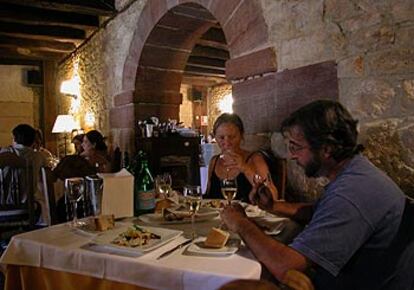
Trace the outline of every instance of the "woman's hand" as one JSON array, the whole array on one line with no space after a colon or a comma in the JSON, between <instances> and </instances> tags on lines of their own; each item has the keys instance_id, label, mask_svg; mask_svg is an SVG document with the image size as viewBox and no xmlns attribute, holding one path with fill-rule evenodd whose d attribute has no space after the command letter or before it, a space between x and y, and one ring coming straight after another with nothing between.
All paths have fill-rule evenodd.
<instances>
[{"instance_id":1,"label":"woman's hand","mask_svg":"<svg viewBox=\"0 0 414 290\"><path fill-rule=\"evenodd\" d=\"M246 164L242 155L239 154L232 151L226 151L219 157L223 159L223 164L228 171L235 169L240 170L238 171L244 172L245 167L246 169Z\"/></svg>"},{"instance_id":2,"label":"woman's hand","mask_svg":"<svg viewBox=\"0 0 414 290\"><path fill-rule=\"evenodd\" d=\"M241 221L242 221L247 217L243 209L240 204L236 203L227 206L221 211L220 215L222 220L230 231L237 233L239 229L239 225Z\"/></svg>"},{"instance_id":3,"label":"woman's hand","mask_svg":"<svg viewBox=\"0 0 414 290\"><path fill-rule=\"evenodd\" d=\"M257 205L262 209L268 211L272 210L274 201L273 198L272 193L268 186L267 185L263 183L264 184L258 184L253 187L251 192L249 194L249 198L252 203Z\"/></svg>"}]
</instances>

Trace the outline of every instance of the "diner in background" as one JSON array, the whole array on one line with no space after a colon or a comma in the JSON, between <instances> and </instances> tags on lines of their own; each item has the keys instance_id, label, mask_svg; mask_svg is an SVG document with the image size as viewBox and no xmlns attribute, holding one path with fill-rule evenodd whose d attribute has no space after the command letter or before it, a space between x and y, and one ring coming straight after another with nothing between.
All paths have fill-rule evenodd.
<instances>
[{"instance_id":1,"label":"diner in background","mask_svg":"<svg viewBox=\"0 0 414 290\"><path fill-rule=\"evenodd\" d=\"M268 167L261 154L255 152L251 152L241 148L244 136L244 127L241 119L237 114L222 113L216 120L213 126L213 134L220 149L221 153L212 157L209 164L209 168L207 186L205 198L217 199L223 198L221 191L221 180L229 178L237 180L237 194L236 199L246 202L250 201L248 197L254 182L254 176L258 175L265 178L270 176ZM269 181L272 196L275 201L278 197L277 190L273 183Z\"/></svg>"},{"instance_id":2,"label":"diner in background","mask_svg":"<svg viewBox=\"0 0 414 290\"><path fill-rule=\"evenodd\" d=\"M0 153L7 152L15 153L17 155L27 160L32 163L33 169L33 180L35 181L34 188L37 188L34 195L35 203L36 201L35 209L37 224L47 224L48 217L46 204L45 199L43 194L40 190L40 168L47 165L47 161L45 157L42 153L34 151L34 148L38 146L36 143L36 130L31 126L27 124L19 124L12 130L13 140L13 144L8 147L3 147L0 151Z\"/></svg>"},{"instance_id":3,"label":"diner in background","mask_svg":"<svg viewBox=\"0 0 414 290\"><path fill-rule=\"evenodd\" d=\"M47 166L51 168L52 168L56 165L55 162L56 159L50 151L43 146L44 142L43 138L43 134L41 130L39 129L35 129L36 131L35 141L33 145L33 147L34 151L38 152L43 155L46 161Z\"/></svg>"},{"instance_id":4,"label":"diner in background","mask_svg":"<svg viewBox=\"0 0 414 290\"><path fill-rule=\"evenodd\" d=\"M95 166L98 172L102 173L106 173L111 172L111 165L107 145L105 144L105 140L103 136L99 131L95 130L91 130L84 135L82 144L83 152L79 155L83 157L88 161L90 165Z\"/></svg>"},{"instance_id":5,"label":"diner in background","mask_svg":"<svg viewBox=\"0 0 414 290\"><path fill-rule=\"evenodd\" d=\"M82 142L83 142L84 134L82 133L83 134L78 134L76 135L72 138L71 143L74 144L75 152L76 155L80 155L83 151Z\"/></svg>"},{"instance_id":6,"label":"diner in background","mask_svg":"<svg viewBox=\"0 0 414 290\"><path fill-rule=\"evenodd\" d=\"M293 269L311 273L316 289L409 289L413 285L412 266L406 261L413 260L413 254L405 256L404 268L398 268L387 259L395 240L402 220L406 199L403 193L393 181L376 167L361 154L363 147L357 143L357 122L341 104L335 101L321 100L306 105L290 115L282 124L281 130L287 142L290 155L304 170L308 177L324 176L329 179L323 194L315 204L291 203L273 200L271 192L263 185L255 185L250 195L251 200L264 210L295 219L307 224L303 231L289 245L285 245L266 235L246 215L242 208L236 204L226 207L221 214L223 221L231 231L238 233L259 261L263 263L274 277L281 281L288 270Z\"/></svg>"}]
</instances>

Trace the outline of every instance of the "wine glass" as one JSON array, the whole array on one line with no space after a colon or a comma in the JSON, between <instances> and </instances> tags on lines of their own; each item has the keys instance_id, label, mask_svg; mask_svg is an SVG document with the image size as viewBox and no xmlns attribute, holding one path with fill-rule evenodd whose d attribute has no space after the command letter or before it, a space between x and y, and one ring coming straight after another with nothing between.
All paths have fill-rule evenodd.
<instances>
[{"instance_id":1,"label":"wine glass","mask_svg":"<svg viewBox=\"0 0 414 290\"><path fill-rule=\"evenodd\" d=\"M190 214L191 214L192 232L192 239L194 240L196 235L194 223L195 221L195 216L201 205L202 195L201 188L200 186L196 186L186 185L183 190L183 194L185 198L185 202L189 208Z\"/></svg>"},{"instance_id":2,"label":"wine glass","mask_svg":"<svg viewBox=\"0 0 414 290\"><path fill-rule=\"evenodd\" d=\"M85 186L84 179L80 177L76 177L72 178L69 178L65 179L65 193L68 199L72 206L73 218L72 223L71 221L71 226L76 227L84 225L84 223L78 221L77 214L77 206L78 202L84 198L84 194Z\"/></svg>"},{"instance_id":3,"label":"wine glass","mask_svg":"<svg viewBox=\"0 0 414 290\"><path fill-rule=\"evenodd\" d=\"M172 182L171 175L168 173L164 173L164 174L156 176L155 181L156 190L157 194L160 198L167 198L169 195L171 191Z\"/></svg>"},{"instance_id":4,"label":"wine glass","mask_svg":"<svg viewBox=\"0 0 414 290\"><path fill-rule=\"evenodd\" d=\"M226 178L222 180L221 181L221 190L223 197L227 200L229 205L231 204L232 200L236 197L237 193L237 180L235 179L230 178Z\"/></svg>"}]
</instances>

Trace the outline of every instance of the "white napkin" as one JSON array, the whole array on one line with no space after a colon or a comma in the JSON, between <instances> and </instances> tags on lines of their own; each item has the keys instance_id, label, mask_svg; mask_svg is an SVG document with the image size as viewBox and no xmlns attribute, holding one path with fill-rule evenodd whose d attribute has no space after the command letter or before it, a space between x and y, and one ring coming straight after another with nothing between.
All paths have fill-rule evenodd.
<instances>
[{"instance_id":1,"label":"white napkin","mask_svg":"<svg viewBox=\"0 0 414 290\"><path fill-rule=\"evenodd\" d=\"M102 215L109 214L114 214L115 218L126 217L133 216L133 202L134 180L134 176L124 169L116 173L99 173L98 176L103 179L103 191L101 213Z\"/></svg>"}]
</instances>

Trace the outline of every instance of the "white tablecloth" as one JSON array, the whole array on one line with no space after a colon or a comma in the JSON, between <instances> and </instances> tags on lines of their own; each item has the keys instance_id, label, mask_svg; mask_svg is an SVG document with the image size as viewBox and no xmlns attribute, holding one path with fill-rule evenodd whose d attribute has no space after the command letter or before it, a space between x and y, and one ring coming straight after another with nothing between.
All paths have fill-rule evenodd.
<instances>
[{"instance_id":1,"label":"white tablecloth","mask_svg":"<svg viewBox=\"0 0 414 290\"><path fill-rule=\"evenodd\" d=\"M3 266L8 264L33 266L91 276L156 289L180 290L189 289L216 289L226 282L239 278L252 279L260 279L261 266L246 248L242 248L234 255L222 257L205 257L183 254L183 250L176 251L169 256L159 260L155 259L161 254L186 239L181 237L159 248L139 257L122 256L120 255L96 252L85 246L89 244L93 237L70 228L67 224L63 224L18 235L12 239L7 249L1 258L0 262Z\"/></svg>"}]
</instances>

